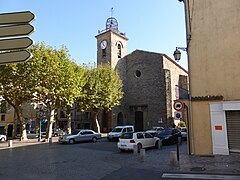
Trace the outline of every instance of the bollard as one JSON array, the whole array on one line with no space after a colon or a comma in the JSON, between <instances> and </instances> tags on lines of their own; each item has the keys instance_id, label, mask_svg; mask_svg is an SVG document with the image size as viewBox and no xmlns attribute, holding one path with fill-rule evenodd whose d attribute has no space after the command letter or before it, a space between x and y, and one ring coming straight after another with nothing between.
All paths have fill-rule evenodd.
<instances>
[{"instance_id":1,"label":"bollard","mask_svg":"<svg viewBox=\"0 0 240 180\"><path fill-rule=\"evenodd\" d=\"M145 160L145 149L140 149L140 158L141 162L144 162Z\"/></svg>"},{"instance_id":2,"label":"bollard","mask_svg":"<svg viewBox=\"0 0 240 180\"><path fill-rule=\"evenodd\" d=\"M160 149L161 151L162 147L162 140L159 140L158 143L158 149Z\"/></svg>"},{"instance_id":3,"label":"bollard","mask_svg":"<svg viewBox=\"0 0 240 180\"><path fill-rule=\"evenodd\" d=\"M12 140L9 140L8 143L8 147L12 147Z\"/></svg>"},{"instance_id":4,"label":"bollard","mask_svg":"<svg viewBox=\"0 0 240 180\"><path fill-rule=\"evenodd\" d=\"M178 166L177 155L176 156L176 151L170 151L170 165L173 166Z\"/></svg>"},{"instance_id":5,"label":"bollard","mask_svg":"<svg viewBox=\"0 0 240 180\"><path fill-rule=\"evenodd\" d=\"M52 137L50 137L49 140L49 144L52 144Z\"/></svg>"},{"instance_id":6,"label":"bollard","mask_svg":"<svg viewBox=\"0 0 240 180\"><path fill-rule=\"evenodd\" d=\"M181 145L182 143L182 137L178 137L178 144Z\"/></svg>"},{"instance_id":7,"label":"bollard","mask_svg":"<svg viewBox=\"0 0 240 180\"><path fill-rule=\"evenodd\" d=\"M138 146L137 145L133 145L133 154L136 155L138 154Z\"/></svg>"}]
</instances>

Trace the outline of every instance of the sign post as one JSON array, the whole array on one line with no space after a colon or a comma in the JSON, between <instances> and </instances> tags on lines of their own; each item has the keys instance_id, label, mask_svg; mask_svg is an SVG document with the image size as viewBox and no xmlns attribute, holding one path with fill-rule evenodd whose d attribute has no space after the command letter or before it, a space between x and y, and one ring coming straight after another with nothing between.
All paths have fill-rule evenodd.
<instances>
[{"instance_id":1,"label":"sign post","mask_svg":"<svg viewBox=\"0 0 240 180\"><path fill-rule=\"evenodd\" d=\"M179 100L175 100L174 103L174 108L176 111L180 111L184 108L184 104L180 101Z\"/></svg>"},{"instance_id":2,"label":"sign post","mask_svg":"<svg viewBox=\"0 0 240 180\"><path fill-rule=\"evenodd\" d=\"M34 32L34 28L30 23L35 19L35 15L31 12L29 11L26 11L22 12L6 13L0 14L0 38L4 38L5 39L0 39L0 65L8 64L10 63L25 62L30 59L32 58L32 54L25 49L28 49L34 43L29 37L25 37L13 38L11 37L20 36L27 36Z\"/></svg>"}]
</instances>

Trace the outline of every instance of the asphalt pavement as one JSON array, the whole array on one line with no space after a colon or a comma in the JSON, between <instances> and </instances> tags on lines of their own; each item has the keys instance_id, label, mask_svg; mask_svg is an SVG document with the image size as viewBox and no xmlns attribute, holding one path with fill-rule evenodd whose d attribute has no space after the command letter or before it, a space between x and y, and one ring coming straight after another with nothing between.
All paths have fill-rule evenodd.
<instances>
[{"instance_id":1,"label":"asphalt pavement","mask_svg":"<svg viewBox=\"0 0 240 180\"><path fill-rule=\"evenodd\" d=\"M93 144L88 143L67 146L63 146L63 148L80 148L88 152L92 151L93 155L97 152L101 152L104 160L99 160L99 162L106 163L110 163L111 165L104 175L102 171L101 177L96 175L94 179L108 180L109 179L147 179L151 180L160 179L229 179L231 180L240 179L240 154L238 153L227 155L202 156L198 155L188 155L186 141L183 142L179 147L180 150L179 161L174 161L173 155L176 155L176 145L167 146L163 146L162 149L151 149L147 150L143 160L139 154L135 155L131 152L120 153L116 148L116 143L112 142L108 142L104 137L100 142ZM24 141L20 141L16 139L12 140L11 144L9 142L0 142L0 155L3 150L5 155L8 152L11 157L12 150L24 148L25 152L29 147L37 146L42 147L41 150L46 152L49 151L51 152L62 147L57 144L58 137L53 137L51 142L38 142L38 139L31 139ZM71 162L74 164L76 159ZM98 168L102 168L101 164ZM36 178L28 178L32 180ZM0 163L0 170L2 165ZM65 163L65 160L61 161ZM0 172L0 178L1 176L1 170Z\"/></svg>"}]
</instances>

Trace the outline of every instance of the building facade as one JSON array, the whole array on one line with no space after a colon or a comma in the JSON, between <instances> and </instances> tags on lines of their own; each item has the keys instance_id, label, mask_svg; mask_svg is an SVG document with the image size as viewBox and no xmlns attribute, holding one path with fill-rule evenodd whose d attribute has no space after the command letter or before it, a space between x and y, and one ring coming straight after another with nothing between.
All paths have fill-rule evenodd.
<instances>
[{"instance_id":1,"label":"building facade","mask_svg":"<svg viewBox=\"0 0 240 180\"><path fill-rule=\"evenodd\" d=\"M155 126L172 127L174 122L173 100L175 100L178 93L176 93L176 86L183 82L179 79L187 78L187 71L180 66L165 54L138 50L128 54L127 49L127 44L128 38L118 30L118 24L115 18L112 17L107 19L105 31L99 31L99 33L96 37L97 41L97 64L110 64L113 69L117 70L123 83L123 89L124 95L120 106L114 108L110 116L105 114L101 119L101 122L104 128L105 117L111 118L111 123L107 125L107 129L111 128L117 125L126 125L130 124L134 125L136 130L139 131L150 129Z\"/></svg>"},{"instance_id":2,"label":"building facade","mask_svg":"<svg viewBox=\"0 0 240 180\"><path fill-rule=\"evenodd\" d=\"M191 95L189 104L191 117L189 123L191 151L192 154L223 154L227 155L232 152L240 152L240 95L238 92L240 88L238 81L240 74L240 50L239 45L240 25L240 15L239 10L240 4L240 0L203 0L199 1L189 0L184 1L186 17L187 39L188 49L190 88Z\"/></svg>"}]
</instances>

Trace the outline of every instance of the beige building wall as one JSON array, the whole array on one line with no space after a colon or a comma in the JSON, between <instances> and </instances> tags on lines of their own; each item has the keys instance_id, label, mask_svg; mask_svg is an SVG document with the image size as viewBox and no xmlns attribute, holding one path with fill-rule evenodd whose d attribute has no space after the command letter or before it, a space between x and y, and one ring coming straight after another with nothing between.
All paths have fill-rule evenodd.
<instances>
[{"instance_id":1,"label":"beige building wall","mask_svg":"<svg viewBox=\"0 0 240 180\"><path fill-rule=\"evenodd\" d=\"M189 21L187 21L191 37L189 41L188 53L189 55L190 77L190 81L191 97L203 97L198 100L192 101L192 136L193 141L191 142L194 154L212 154L213 150L212 141L212 135L210 111L209 103L213 102L211 97L223 97L222 101L234 101L240 99L240 83L238 83L240 75L240 50L239 46L240 28L240 0L202 0L197 1L189 0L189 11L186 11L188 18L190 13ZM211 98L203 98L209 96Z\"/></svg>"}]
</instances>

